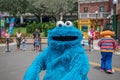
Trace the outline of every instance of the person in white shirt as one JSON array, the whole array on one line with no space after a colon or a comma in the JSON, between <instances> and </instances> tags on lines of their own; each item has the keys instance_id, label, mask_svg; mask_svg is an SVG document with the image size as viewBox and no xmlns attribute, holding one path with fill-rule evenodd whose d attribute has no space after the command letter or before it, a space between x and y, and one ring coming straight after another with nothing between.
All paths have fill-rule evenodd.
<instances>
[{"instance_id":1,"label":"person in white shirt","mask_svg":"<svg viewBox=\"0 0 120 80\"><path fill-rule=\"evenodd\" d=\"M93 49L93 41L95 36L95 32L93 27L91 25L91 28L88 32L88 41L89 47L89 51L92 51Z\"/></svg>"},{"instance_id":2,"label":"person in white shirt","mask_svg":"<svg viewBox=\"0 0 120 80\"><path fill-rule=\"evenodd\" d=\"M16 37L17 47L18 51L20 49L21 41L22 33L21 35L20 28L16 34Z\"/></svg>"}]
</instances>

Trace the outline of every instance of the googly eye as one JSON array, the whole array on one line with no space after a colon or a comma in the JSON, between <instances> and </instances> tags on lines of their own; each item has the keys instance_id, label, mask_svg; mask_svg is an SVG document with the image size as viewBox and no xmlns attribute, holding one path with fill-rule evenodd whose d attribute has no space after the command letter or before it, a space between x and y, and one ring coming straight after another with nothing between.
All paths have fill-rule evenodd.
<instances>
[{"instance_id":1,"label":"googly eye","mask_svg":"<svg viewBox=\"0 0 120 80\"><path fill-rule=\"evenodd\" d=\"M63 27L65 25L63 21L58 21L56 25L58 27Z\"/></svg>"},{"instance_id":2,"label":"googly eye","mask_svg":"<svg viewBox=\"0 0 120 80\"><path fill-rule=\"evenodd\" d=\"M69 27L73 26L72 22L70 21L66 21L65 24L65 26Z\"/></svg>"}]
</instances>

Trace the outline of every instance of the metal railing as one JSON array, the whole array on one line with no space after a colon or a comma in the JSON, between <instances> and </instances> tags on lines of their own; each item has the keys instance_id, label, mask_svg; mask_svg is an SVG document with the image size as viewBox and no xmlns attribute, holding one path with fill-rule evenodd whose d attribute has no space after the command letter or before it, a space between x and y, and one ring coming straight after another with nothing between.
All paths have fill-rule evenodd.
<instances>
[{"instance_id":1,"label":"metal railing","mask_svg":"<svg viewBox=\"0 0 120 80\"><path fill-rule=\"evenodd\" d=\"M79 20L81 17L82 19L85 18L92 18L93 19L97 17L99 20L99 18L103 18L103 19L108 17L109 14L110 16L110 12L102 12L97 14L95 13L79 13L78 16Z\"/></svg>"},{"instance_id":2,"label":"metal railing","mask_svg":"<svg viewBox=\"0 0 120 80\"><path fill-rule=\"evenodd\" d=\"M102 2L106 2L107 1L108 2L110 0L78 0L78 1L80 4L85 3L89 3Z\"/></svg>"}]
</instances>

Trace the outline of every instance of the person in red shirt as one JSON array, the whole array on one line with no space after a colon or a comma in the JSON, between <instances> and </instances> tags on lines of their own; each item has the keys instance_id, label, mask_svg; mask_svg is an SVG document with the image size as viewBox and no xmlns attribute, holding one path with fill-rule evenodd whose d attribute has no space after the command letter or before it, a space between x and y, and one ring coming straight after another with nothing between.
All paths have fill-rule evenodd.
<instances>
[{"instance_id":1,"label":"person in red shirt","mask_svg":"<svg viewBox=\"0 0 120 80\"><path fill-rule=\"evenodd\" d=\"M93 42L95 35L95 31L93 27L91 25L91 28L88 32L88 41L89 47L89 51L92 51L93 49Z\"/></svg>"}]
</instances>

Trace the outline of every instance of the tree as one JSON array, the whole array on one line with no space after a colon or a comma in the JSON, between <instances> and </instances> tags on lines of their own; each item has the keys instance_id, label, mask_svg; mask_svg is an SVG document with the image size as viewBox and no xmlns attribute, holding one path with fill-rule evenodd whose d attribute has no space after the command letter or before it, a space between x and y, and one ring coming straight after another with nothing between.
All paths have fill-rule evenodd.
<instances>
[{"instance_id":1,"label":"tree","mask_svg":"<svg viewBox=\"0 0 120 80\"><path fill-rule=\"evenodd\" d=\"M27 2L28 4L27 0L0 0L0 11L2 12L6 12L14 16L16 16L16 15L25 13L27 8Z\"/></svg>"},{"instance_id":2,"label":"tree","mask_svg":"<svg viewBox=\"0 0 120 80\"><path fill-rule=\"evenodd\" d=\"M40 19L42 23L42 15L46 15L44 14L48 15L51 15L55 17L57 21L60 20L62 20L64 14L70 12L71 10L72 12L75 5L74 4L78 1L76 0L28 0L30 4L29 5L28 13L29 12L33 14L37 17L38 17L39 21Z\"/></svg>"},{"instance_id":3,"label":"tree","mask_svg":"<svg viewBox=\"0 0 120 80\"><path fill-rule=\"evenodd\" d=\"M34 14L38 19L42 24L42 16L45 12L47 7L46 8L45 0L28 0L29 2L28 10L26 10L30 13Z\"/></svg>"},{"instance_id":4,"label":"tree","mask_svg":"<svg viewBox=\"0 0 120 80\"><path fill-rule=\"evenodd\" d=\"M47 12L51 13L52 14L56 17L57 21L60 20L64 19L63 18L63 16L64 14L69 12L73 10L74 6L74 3L78 1L76 0L46 0L47 2L47 8L48 6Z\"/></svg>"},{"instance_id":5,"label":"tree","mask_svg":"<svg viewBox=\"0 0 120 80\"><path fill-rule=\"evenodd\" d=\"M74 9L76 5L75 2L76 4L77 0L0 0L0 11L3 12L7 12L12 15L14 16L19 15L26 13L30 13L35 15L41 23L42 21L42 15L51 15L55 17L57 21L60 20L64 19L63 18L63 15L70 12L74 11Z\"/></svg>"}]
</instances>

